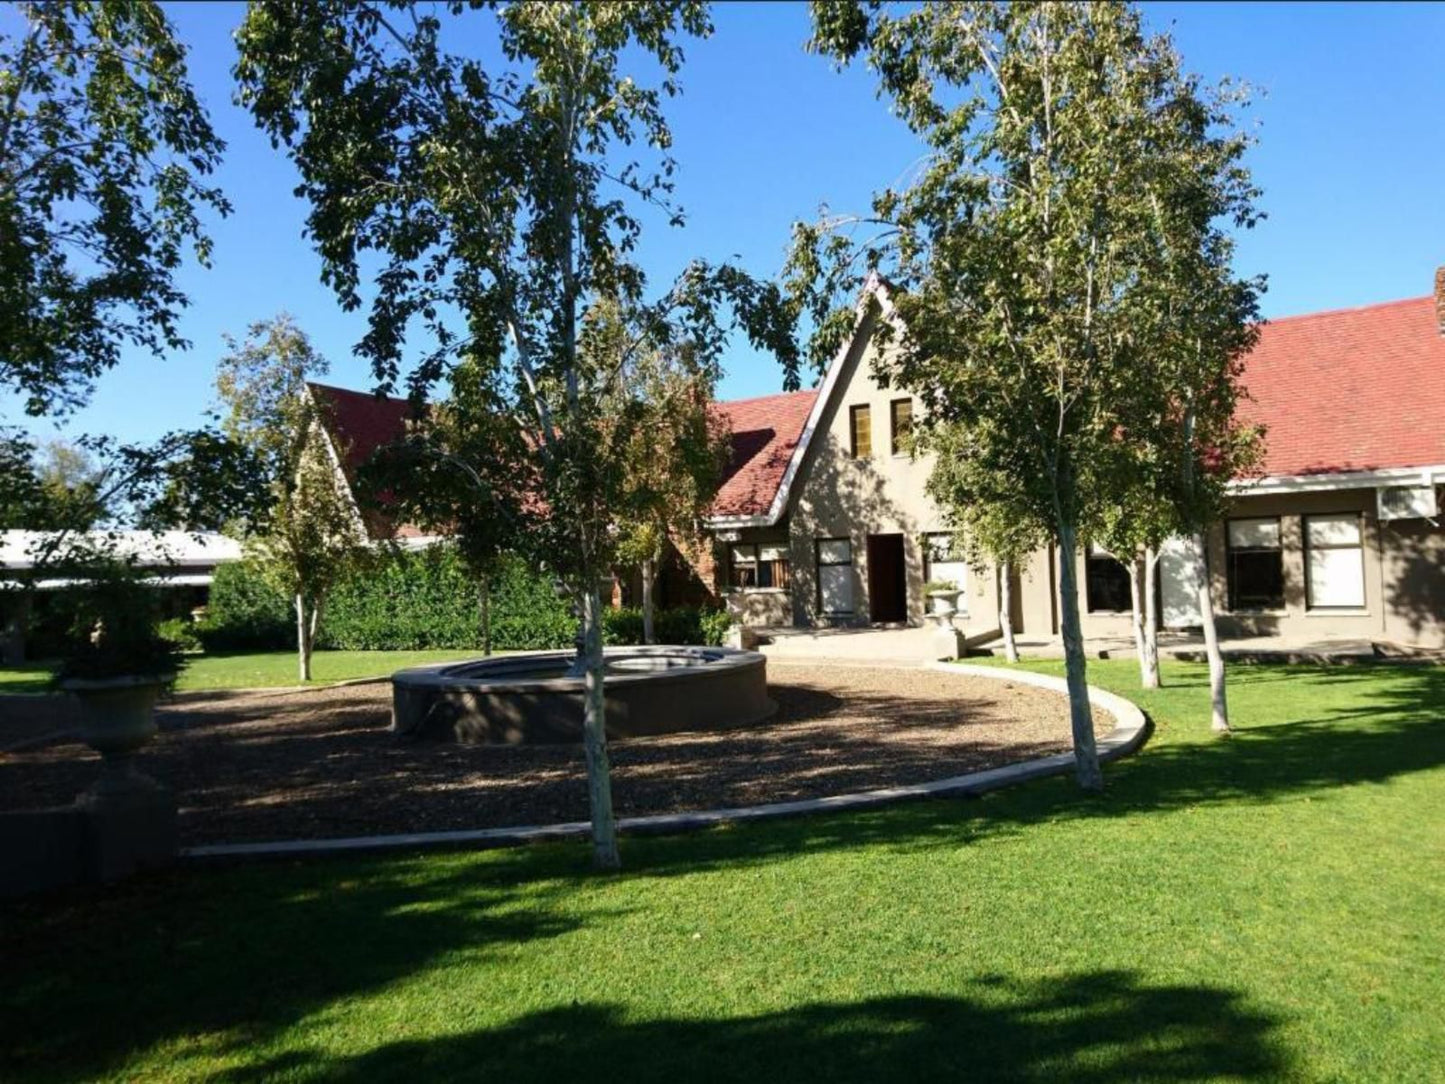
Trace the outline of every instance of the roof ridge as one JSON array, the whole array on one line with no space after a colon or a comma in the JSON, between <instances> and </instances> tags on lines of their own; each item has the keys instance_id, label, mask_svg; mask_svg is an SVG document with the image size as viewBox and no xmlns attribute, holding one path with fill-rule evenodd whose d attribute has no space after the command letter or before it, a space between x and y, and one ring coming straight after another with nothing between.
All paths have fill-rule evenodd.
<instances>
[{"instance_id":1,"label":"roof ridge","mask_svg":"<svg viewBox=\"0 0 1445 1084\"><path fill-rule=\"evenodd\" d=\"M806 394L816 396L820 389L815 387L786 392L781 392L758 396L754 396L737 399L715 400L717 406L729 406L775 399L789 398Z\"/></svg>"},{"instance_id":2,"label":"roof ridge","mask_svg":"<svg viewBox=\"0 0 1445 1084\"><path fill-rule=\"evenodd\" d=\"M1364 304L1268 318L1261 321L1261 325L1268 325L1347 314L1414 304L1433 300L1432 295L1427 294L1418 296Z\"/></svg>"}]
</instances>

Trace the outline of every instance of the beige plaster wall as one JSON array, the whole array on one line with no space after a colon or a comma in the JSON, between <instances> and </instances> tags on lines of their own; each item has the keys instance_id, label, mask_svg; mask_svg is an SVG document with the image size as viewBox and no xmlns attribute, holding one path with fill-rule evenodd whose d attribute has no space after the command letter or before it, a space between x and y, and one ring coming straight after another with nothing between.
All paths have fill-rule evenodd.
<instances>
[{"instance_id":1,"label":"beige plaster wall","mask_svg":"<svg viewBox=\"0 0 1445 1084\"><path fill-rule=\"evenodd\" d=\"M867 535L874 534L903 534L907 611L910 622L921 623L928 603L921 590L927 577L923 535L949 529L924 488L932 466L930 458L891 454L891 401L909 397L898 390L882 388L872 374L875 351L865 327L840 371L832 402L821 418L793 494L788 515L792 550L794 620L801 625L817 624L816 540L847 537L852 543L855 611L851 624L868 623ZM967 598L970 617L962 624L970 636L997 626L997 587L992 569L981 572L969 570ZM871 411L872 455L858 460L851 456L850 407L866 403ZM914 399L915 417L922 409Z\"/></svg>"}]
</instances>

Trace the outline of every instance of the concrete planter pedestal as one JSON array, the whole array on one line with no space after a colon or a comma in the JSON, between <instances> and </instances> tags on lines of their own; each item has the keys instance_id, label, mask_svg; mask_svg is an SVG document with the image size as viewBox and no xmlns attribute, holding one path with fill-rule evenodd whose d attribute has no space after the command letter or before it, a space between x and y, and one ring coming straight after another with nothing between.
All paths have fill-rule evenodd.
<instances>
[{"instance_id":1,"label":"concrete planter pedestal","mask_svg":"<svg viewBox=\"0 0 1445 1084\"><path fill-rule=\"evenodd\" d=\"M94 784L77 798L75 806L85 817L89 874L97 880L113 880L141 869L162 867L173 862L178 849L176 801L168 789L136 768L135 756L157 733L153 706L171 675L66 680L61 687L80 702L81 738L104 758L101 773Z\"/></svg>"}]
</instances>

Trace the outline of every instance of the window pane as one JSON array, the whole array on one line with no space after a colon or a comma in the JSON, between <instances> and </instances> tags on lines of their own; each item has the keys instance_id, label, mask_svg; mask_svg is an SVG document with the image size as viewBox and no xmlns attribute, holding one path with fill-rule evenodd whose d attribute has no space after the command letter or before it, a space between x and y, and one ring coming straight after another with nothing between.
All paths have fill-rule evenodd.
<instances>
[{"instance_id":1,"label":"window pane","mask_svg":"<svg viewBox=\"0 0 1445 1084\"><path fill-rule=\"evenodd\" d=\"M1281 609L1284 604L1282 554L1278 551L1234 551L1229 552L1228 577L1231 609L1240 610L1267 609Z\"/></svg>"},{"instance_id":2,"label":"window pane","mask_svg":"<svg viewBox=\"0 0 1445 1084\"><path fill-rule=\"evenodd\" d=\"M1230 520L1228 524L1229 545L1234 548L1260 548L1277 549L1280 545L1280 527L1278 518L1260 519L1240 519Z\"/></svg>"},{"instance_id":3,"label":"window pane","mask_svg":"<svg viewBox=\"0 0 1445 1084\"><path fill-rule=\"evenodd\" d=\"M892 454L897 455L903 454L907 450L905 445L912 429L912 399L902 399L891 401L891 428Z\"/></svg>"},{"instance_id":4,"label":"window pane","mask_svg":"<svg viewBox=\"0 0 1445 1084\"><path fill-rule=\"evenodd\" d=\"M851 563L851 541L846 539L838 540L821 540L818 544L818 559L820 564L831 565Z\"/></svg>"},{"instance_id":5,"label":"window pane","mask_svg":"<svg viewBox=\"0 0 1445 1084\"><path fill-rule=\"evenodd\" d=\"M850 408L851 448L852 454L856 459L871 456L871 413L869 405L858 405Z\"/></svg>"},{"instance_id":6,"label":"window pane","mask_svg":"<svg viewBox=\"0 0 1445 1084\"><path fill-rule=\"evenodd\" d=\"M770 561L787 560L789 556L788 546L784 545L761 545L759 548L759 556L762 561Z\"/></svg>"},{"instance_id":7,"label":"window pane","mask_svg":"<svg viewBox=\"0 0 1445 1084\"><path fill-rule=\"evenodd\" d=\"M853 597L852 568L848 565L822 566L819 571L821 606L824 613L840 614L853 613Z\"/></svg>"},{"instance_id":8,"label":"window pane","mask_svg":"<svg viewBox=\"0 0 1445 1084\"><path fill-rule=\"evenodd\" d=\"M734 564L743 563L752 563L756 561L756 551L754 546L734 546L731 551L731 558Z\"/></svg>"},{"instance_id":9,"label":"window pane","mask_svg":"<svg viewBox=\"0 0 1445 1084\"><path fill-rule=\"evenodd\" d=\"M1361 607L1365 606L1362 550L1358 547L1329 549L1311 549L1308 556L1309 600L1311 607Z\"/></svg>"},{"instance_id":10,"label":"window pane","mask_svg":"<svg viewBox=\"0 0 1445 1084\"><path fill-rule=\"evenodd\" d=\"M1132 588L1127 570L1124 565L1112 557L1089 556L1086 561L1086 608L1092 612L1123 612L1132 610Z\"/></svg>"},{"instance_id":11,"label":"window pane","mask_svg":"<svg viewBox=\"0 0 1445 1084\"><path fill-rule=\"evenodd\" d=\"M1359 516L1355 512L1338 515L1312 516L1306 517L1306 532L1308 545L1312 547L1337 546L1358 546L1361 542L1361 536Z\"/></svg>"}]
</instances>

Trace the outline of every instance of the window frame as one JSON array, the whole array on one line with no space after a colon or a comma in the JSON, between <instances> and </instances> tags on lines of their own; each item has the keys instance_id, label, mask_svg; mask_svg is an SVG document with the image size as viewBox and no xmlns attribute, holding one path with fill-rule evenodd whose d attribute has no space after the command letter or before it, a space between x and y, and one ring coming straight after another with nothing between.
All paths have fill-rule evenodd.
<instances>
[{"instance_id":1,"label":"window frame","mask_svg":"<svg viewBox=\"0 0 1445 1084\"><path fill-rule=\"evenodd\" d=\"M896 458L906 457L910 454L909 450L900 446L900 431L897 410L899 406L906 406L908 411L905 428L901 435L904 439L911 438L913 431L913 397L902 397L890 400L889 405L890 439L890 448L892 456Z\"/></svg>"},{"instance_id":2,"label":"window frame","mask_svg":"<svg viewBox=\"0 0 1445 1084\"><path fill-rule=\"evenodd\" d=\"M1332 512L1316 512L1301 515L1301 534L1304 558L1305 602L1306 612L1335 613L1368 613L1368 596L1365 561L1366 535L1365 514L1356 508ZM1314 592L1311 573L1311 553L1315 548L1326 551L1343 550L1356 550L1359 558L1360 603L1340 605L1318 604L1314 602ZM1354 516L1358 532L1358 542L1347 545L1317 545L1311 544L1309 526L1311 520L1340 518Z\"/></svg>"},{"instance_id":3,"label":"window frame","mask_svg":"<svg viewBox=\"0 0 1445 1084\"><path fill-rule=\"evenodd\" d=\"M1117 555L1094 543L1087 543L1084 548L1084 561L1083 578L1085 590L1085 612L1091 614L1109 615L1132 614L1134 607L1133 591L1135 586L1129 575L1129 568ZM1107 561L1112 563L1122 575L1128 601L1124 608L1109 608L1095 605L1092 596L1090 566L1090 561Z\"/></svg>"},{"instance_id":4,"label":"window frame","mask_svg":"<svg viewBox=\"0 0 1445 1084\"><path fill-rule=\"evenodd\" d=\"M1229 612L1243 614L1277 614L1285 612L1287 597L1284 560L1284 540L1283 517L1279 515L1269 516L1247 516L1227 517L1224 522L1226 601ZM1233 556L1237 553L1272 553L1277 556L1280 568L1279 581L1280 581L1278 605L1240 606L1238 602ZM1277 543L1274 547L1240 547L1234 545L1230 529L1231 523L1266 522L1275 522Z\"/></svg>"},{"instance_id":5,"label":"window frame","mask_svg":"<svg viewBox=\"0 0 1445 1084\"><path fill-rule=\"evenodd\" d=\"M851 617L857 614L857 596L856 585L852 582L850 570L850 599L853 608L847 610L828 610L823 607L823 580L822 569L826 567L848 567L851 571L855 566L855 555L852 537L842 537L819 537L814 539L816 582L816 611L820 616L831 617ZM847 561L824 561L823 556L823 546L828 543L847 543L849 556Z\"/></svg>"},{"instance_id":6,"label":"window frame","mask_svg":"<svg viewBox=\"0 0 1445 1084\"><path fill-rule=\"evenodd\" d=\"M728 591L753 593L766 592L776 592L787 593L791 584L791 554L788 542L750 542L729 543L727 552ZM762 584L764 563L771 564L775 562L764 562L760 554L763 547L781 549L786 555L782 560L785 565L784 584ZM742 585L734 582L735 554L736 550L751 550L753 554L753 566L756 583L752 585Z\"/></svg>"},{"instance_id":7,"label":"window frame","mask_svg":"<svg viewBox=\"0 0 1445 1084\"><path fill-rule=\"evenodd\" d=\"M865 459L872 458L871 425L871 404L864 403L849 405L849 442L850 454L853 459ZM866 448L860 451L859 442L859 429L858 420L861 416L863 420L866 437Z\"/></svg>"}]
</instances>

